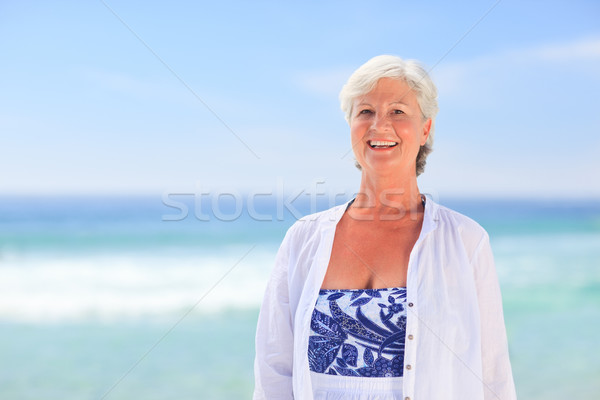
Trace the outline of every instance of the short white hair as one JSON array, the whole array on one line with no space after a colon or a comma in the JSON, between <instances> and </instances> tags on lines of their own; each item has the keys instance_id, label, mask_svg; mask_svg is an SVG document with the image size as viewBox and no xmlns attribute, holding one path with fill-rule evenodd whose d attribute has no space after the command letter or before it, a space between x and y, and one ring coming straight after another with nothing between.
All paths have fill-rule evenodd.
<instances>
[{"instance_id":1,"label":"short white hair","mask_svg":"<svg viewBox=\"0 0 600 400\"><path fill-rule=\"evenodd\" d=\"M405 81L414 91L424 120L431 119L432 123L427 141L420 149L416 162L417 177L423 172L428 154L433 150L434 134L434 122L438 111L437 94L437 89L426 70L415 60L404 60L400 57L388 55L380 55L369 60L354 72L343 87L339 96L341 108L345 115L346 120L350 125L353 105L355 99L368 93L374 89L378 81L383 78L391 78Z\"/></svg>"}]
</instances>

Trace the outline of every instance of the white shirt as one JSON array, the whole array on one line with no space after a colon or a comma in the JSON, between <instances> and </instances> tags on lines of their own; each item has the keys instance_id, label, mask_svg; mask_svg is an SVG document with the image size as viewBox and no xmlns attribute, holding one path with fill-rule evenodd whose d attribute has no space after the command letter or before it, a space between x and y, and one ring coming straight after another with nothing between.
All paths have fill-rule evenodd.
<instances>
[{"instance_id":1,"label":"white shirt","mask_svg":"<svg viewBox=\"0 0 600 400\"><path fill-rule=\"evenodd\" d=\"M407 319L402 390L404 398L410 400L514 400L516 396L509 359L500 292L488 235L482 227L467 217L438 205L428 198L421 233L410 254L407 275ZM288 231L277 254L275 265L266 290L257 325L254 399L282 400L286 399L309 400L314 398L307 354L311 317L330 258L336 227L346 208L346 204L299 219ZM377 378L369 378L369 387L377 383Z\"/></svg>"}]
</instances>

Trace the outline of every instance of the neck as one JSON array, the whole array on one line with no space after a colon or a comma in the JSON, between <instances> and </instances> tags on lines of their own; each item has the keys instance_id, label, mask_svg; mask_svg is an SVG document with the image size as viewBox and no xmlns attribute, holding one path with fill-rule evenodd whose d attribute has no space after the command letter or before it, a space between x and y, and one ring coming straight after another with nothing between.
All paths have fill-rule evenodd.
<instances>
[{"instance_id":1,"label":"neck","mask_svg":"<svg viewBox=\"0 0 600 400\"><path fill-rule=\"evenodd\" d=\"M360 189L352 206L356 215L367 217L380 220L391 219L395 220L408 218L415 220L423 210L422 198L417 184L416 175L410 177L388 176L375 176L368 174L363 170Z\"/></svg>"}]
</instances>

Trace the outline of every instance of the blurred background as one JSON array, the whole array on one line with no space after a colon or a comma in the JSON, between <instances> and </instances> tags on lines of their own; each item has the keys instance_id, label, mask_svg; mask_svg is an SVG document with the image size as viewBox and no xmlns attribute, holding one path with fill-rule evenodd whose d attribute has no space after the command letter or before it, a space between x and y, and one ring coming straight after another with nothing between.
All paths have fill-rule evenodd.
<instances>
[{"instance_id":1,"label":"blurred background","mask_svg":"<svg viewBox=\"0 0 600 400\"><path fill-rule=\"evenodd\" d=\"M279 244L287 228L300 216L349 200L360 183L350 147L349 131L338 105L337 93L352 71L376 54L392 54L423 61L438 85L440 110L436 123L436 142L419 188L438 202L474 218L490 232L503 294L508 337L518 394L521 399L595 399L600 391L600 360L596 349L600 326L600 157L600 5L594 1L491 1L463 4L436 1L423 4L403 1L345 2L125 2L109 1L0 2L0 399L249 399L253 386L254 331L261 298Z\"/></svg>"}]
</instances>

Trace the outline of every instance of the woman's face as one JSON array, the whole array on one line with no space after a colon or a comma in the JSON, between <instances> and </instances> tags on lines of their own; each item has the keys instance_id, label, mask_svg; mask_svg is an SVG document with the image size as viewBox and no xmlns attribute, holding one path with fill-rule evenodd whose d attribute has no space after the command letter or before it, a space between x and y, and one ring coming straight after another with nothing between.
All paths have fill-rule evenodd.
<instances>
[{"instance_id":1,"label":"woman's face","mask_svg":"<svg viewBox=\"0 0 600 400\"><path fill-rule=\"evenodd\" d=\"M381 78L371 92L355 99L350 121L351 137L355 158L361 166L364 172L387 175L392 174L398 174L408 176L416 176L416 158L420 147L426 143L431 125L431 119L424 120L414 92L405 81L388 78Z\"/></svg>"}]
</instances>

